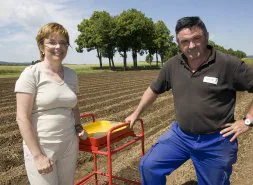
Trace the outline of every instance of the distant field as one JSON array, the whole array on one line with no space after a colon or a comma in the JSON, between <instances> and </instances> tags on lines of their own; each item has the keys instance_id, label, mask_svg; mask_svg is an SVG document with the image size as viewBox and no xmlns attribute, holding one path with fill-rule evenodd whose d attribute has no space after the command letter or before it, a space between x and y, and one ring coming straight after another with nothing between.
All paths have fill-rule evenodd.
<instances>
[{"instance_id":1,"label":"distant field","mask_svg":"<svg viewBox=\"0 0 253 185\"><path fill-rule=\"evenodd\" d=\"M19 74L23 71L26 66L11 66L13 65L8 66L4 65L0 65L0 78L16 77L20 75Z\"/></svg>"},{"instance_id":2,"label":"distant field","mask_svg":"<svg viewBox=\"0 0 253 185\"><path fill-rule=\"evenodd\" d=\"M9 65L11 66L0 65L0 78L17 77L21 74L20 73L28 66L15 66ZM93 70L94 67L98 67L98 65L94 64L95 65L89 64L83 64L77 65L67 64L64 66L67 66L72 69L76 71L78 73L89 73L100 72L97 70Z\"/></svg>"},{"instance_id":3,"label":"distant field","mask_svg":"<svg viewBox=\"0 0 253 185\"><path fill-rule=\"evenodd\" d=\"M66 66L74 70L77 74L90 73L109 72L113 72L109 69L109 65L107 64L103 64L103 70L99 69L99 65L97 64L63 64ZM0 65L0 78L5 78L18 77L22 71L23 71L26 66L20 66L6 65ZM148 68L150 65L148 63L144 62L138 62L138 66L144 67L145 69L146 65ZM122 64L118 64L118 63L114 65L117 68L122 68ZM132 62L128 62L128 67L132 67ZM155 64L155 62L153 62L152 66L156 65Z\"/></svg>"},{"instance_id":4,"label":"distant field","mask_svg":"<svg viewBox=\"0 0 253 185\"><path fill-rule=\"evenodd\" d=\"M10 66L0 65L0 78L7 78L14 77L18 77L20 74L27 66ZM83 73L93 73L105 71L110 71L108 70L95 70L92 68L97 67L99 66L95 64L94 65L88 64L83 64L77 65L67 64L64 66L67 66L72 69L75 70L78 74Z\"/></svg>"},{"instance_id":5,"label":"distant field","mask_svg":"<svg viewBox=\"0 0 253 185\"><path fill-rule=\"evenodd\" d=\"M112 72L111 71L108 64L103 64L104 69L103 70L99 69L99 65L97 64L66 64L64 65L76 71L77 74L90 73L108 72ZM4 65L0 65L0 78L7 78L14 77L18 77L22 71L23 71L26 66L14 66L12 65L8 66ZM138 62L138 66L142 67L143 68L151 66L148 63L144 62ZM248 64L252 64L253 66L253 58L245 58L241 60L245 61ZM118 63L114 65L118 68L122 68L123 65ZM128 62L128 67L132 67L132 62ZM152 66L155 66L156 63L154 62L153 61Z\"/></svg>"},{"instance_id":6,"label":"distant field","mask_svg":"<svg viewBox=\"0 0 253 185\"><path fill-rule=\"evenodd\" d=\"M253 64L253 58L244 58L242 59L245 63L249 64Z\"/></svg>"}]
</instances>

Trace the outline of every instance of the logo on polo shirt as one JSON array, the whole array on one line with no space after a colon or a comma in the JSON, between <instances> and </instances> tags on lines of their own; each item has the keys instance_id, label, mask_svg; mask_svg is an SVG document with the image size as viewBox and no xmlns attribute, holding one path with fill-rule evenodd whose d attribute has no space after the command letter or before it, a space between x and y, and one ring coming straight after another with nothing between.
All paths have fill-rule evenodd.
<instances>
[{"instance_id":1,"label":"logo on polo shirt","mask_svg":"<svg viewBox=\"0 0 253 185\"><path fill-rule=\"evenodd\" d=\"M203 82L208 83L215 84L216 86L218 82L218 78L214 77L205 76L203 80Z\"/></svg>"}]
</instances>

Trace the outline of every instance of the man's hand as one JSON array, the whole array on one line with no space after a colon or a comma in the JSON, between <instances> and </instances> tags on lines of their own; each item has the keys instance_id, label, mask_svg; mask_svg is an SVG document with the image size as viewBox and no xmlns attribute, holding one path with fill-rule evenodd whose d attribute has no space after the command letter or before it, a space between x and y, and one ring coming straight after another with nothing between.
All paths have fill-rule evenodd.
<instances>
[{"instance_id":1,"label":"man's hand","mask_svg":"<svg viewBox=\"0 0 253 185\"><path fill-rule=\"evenodd\" d=\"M126 124L127 123L130 123L130 129L132 129L135 123L135 122L138 118L138 116L134 113L133 113L125 119Z\"/></svg>"},{"instance_id":2,"label":"man's hand","mask_svg":"<svg viewBox=\"0 0 253 185\"><path fill-rule=\"evenodd\" d=\"M49 158L42 154L37 155L39 156L35 156L33 157L37 167L39 173L43 175L47 174L53 171L53 160L52 162Z\"/></svg>"},{"instance_id":3,"label":"man's hand","mask_svg":"<svg viewBox=\"0 0 253 185\"><path fill-rule=\"evenodd\" d=\"M159 95L154 92L153 91L149 86L144 93L138 106L134 112L129 116L125 119L126 124L127 123L130 123L130 129L132 129L134 125L136 120L138 119L140 115L144 110L146 108L152 104L156 99L158 96Z\"/></svg>"},{"instance_id":4,"label":"man's hand","mask_svg":"<svg viewBox=\"0 0 253 185\"><path fill-rule=\"evenodd\" d=\"M230 123L224 125L224 129L221 130L220 135L221 133L223 137L226 137L232 134L234 134L232 138L231 137L230 142L232 142L240 135L250 129L249 128L247 125L245 125L243 120L237 120L236 122L232 124Z\"/></svg>"}]
</instances>

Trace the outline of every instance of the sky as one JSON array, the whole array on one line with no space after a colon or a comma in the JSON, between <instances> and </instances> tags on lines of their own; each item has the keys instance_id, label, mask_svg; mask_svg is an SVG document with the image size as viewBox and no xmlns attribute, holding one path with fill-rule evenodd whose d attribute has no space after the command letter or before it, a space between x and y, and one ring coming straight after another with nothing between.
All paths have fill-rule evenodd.
<instances>
[{"instance_id":1,"label":"sky","mask_svg":"<svg viewBox=\"0 0 253 185\"><path fill-rule=\"evenodd\" d=\"M23 63L39 59L39 53L35 38L40 27L49 22L57 22L63 25L68 31L70 35L70 43L73 48L69 48L68 54L63 63L78 64L98 64L98 59L95 51L87 52L86 50L82 53L77 53L75 49L76 47L75 40L79 34L77 26L84 18L88 20L94 11L100 11L105 10L113 16L118 15L123 11L129 9L134 8L144 13L147 17L151 18L155 22L161 20L166 24L172 35L175 35L175 26L178 19L187 16L199 16L204 22L209 33L209 39L215 42L216 44L221 45L227 49L239 50L243 51L248 55L253 55L253 0L167 0L1 0L0 13L0 61ZM117 53L114 59L116 63L122 63L123 59ZM127 61L133 61L129 52ZM138 60L144 60L144 57L139 56ZM103 59L104 63L108 62L108 59Z\"/></svg>"}]
</instances>

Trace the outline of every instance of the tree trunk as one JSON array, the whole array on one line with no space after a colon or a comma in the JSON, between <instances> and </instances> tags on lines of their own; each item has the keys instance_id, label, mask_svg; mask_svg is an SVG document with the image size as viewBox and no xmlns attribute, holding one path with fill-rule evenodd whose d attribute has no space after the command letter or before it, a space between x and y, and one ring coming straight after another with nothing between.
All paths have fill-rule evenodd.
<instances>
[{"instance_id":1,"label":"tree trunk","mask_svg":"<svg viewBox=\"0 0 253 185\"><path fill-rule=\"evenodd\" d=\"M115 69L115 66L114 61L112 56L111 60L113 69L114 67Z\"/></svg>"},{"instance_id":2,"label":"tree trunk","mask_svg":"<svg viewBox=\"0 0 253 185\"><path fill-rule=\"evenodd\" d=\"M156 51L156 66L158 66L158 53Z\"/></svg>"},{"instance_id":3,"label":"tree trunk","mask_svg":"<svg viewBox=\"0 0 253 185\"><path fill-rule=\"evenodd\" d=\"M137 51L135 54L135 68L137 68L138 67L137 62Z\"/></svg>"},{"instance_id":4,"label":"tree trunk","mask_svg":"<svg viewBox=\"0 0 253 185\"><path fill-rule=\"evenodd\" d=\"M97 46L96 50L97 48L97 57L99 58L100 68L101 70L103 66L102 65L102 57L100 51L99 53L99 48Z\"/></svg>"},{"instance_id":5,"label":"tree trunk","mask_svg":"<svg viewBox=\"0 0 253 185\"><path fill-rule=\"evenodd\" d=\"M134 55L134 51L132 49L132 54L133 64L133 68L135 68L135 62Z\"/></svg>"},{"instance_id":6,"label":"tree trunk","mask_svg":"<svg viewBox=\"0 0 253 185\"><path fill-rule=\"evenodd\" d=\"M109 62L109 68L112 69L111 62L111 60L108 56Z\"/></svg>"},{"instance_id":7,"label":"tree trunk","mask_svg":"<svg viewBox=\"0 0 253 185\"><path fill-rule=\"evenodd\" d=\"M161 54L160 56L161 58L161 64L163 67L163 61L164 63L163 59L164 61L164 55Z\"/></svg>"},{"instance_id":8,"label":"tree trunk","mask_svg":"<svg viewBox=\"0 0 253 185\"><path fill-rule=\"evenodd\" d=\"M136 70L137 66L137 52L133 50L132 51L133 65L133 66Z\"/></svg>"},{"instance_id":9,"label":"tree trunk","mask_svg":"<svg viewBox=\"0 0 253 185\"><path fill-rule=\"evenodd\" d=\"M124 51L123 60L124 60L123 63L124 61L123 70L125 71L127 68L127 63L126 58L127 60L127 55L126 51Z\"/></svg>"}]
</instances>

